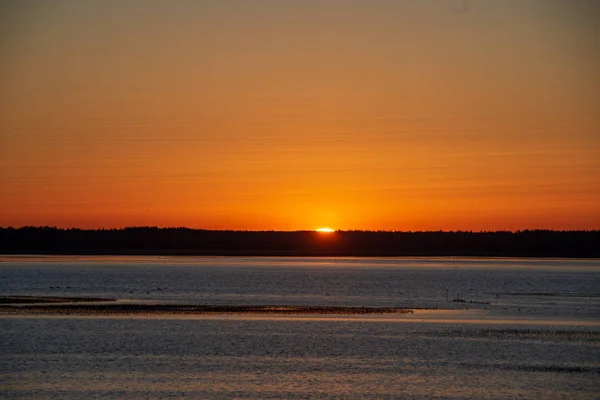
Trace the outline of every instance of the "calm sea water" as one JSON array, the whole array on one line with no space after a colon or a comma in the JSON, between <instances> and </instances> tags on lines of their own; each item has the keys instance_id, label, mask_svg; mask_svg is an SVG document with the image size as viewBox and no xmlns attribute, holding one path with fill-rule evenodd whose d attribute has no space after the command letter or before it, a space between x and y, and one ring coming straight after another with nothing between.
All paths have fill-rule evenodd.
<instances>
[{"instance_id":1,"label":"calm sea water","mask_svg":"<svg viewBox=\"0 0 600 400\"><path fill-rule=\"evenodd\" d=\"M6 257L0 259L0 294L113 297L122 301L239 304L392 306L450 309L454 311L418 311L409 315L365 316L293 316L283 317L248 315L197 317L22 317L0 316L0 394L10 398L73 399L96 397L117 398L472 398L571 398L592 399L600 395L600 260L512 259L405 259L143 257Z\"/></svg>"}]
</instances>

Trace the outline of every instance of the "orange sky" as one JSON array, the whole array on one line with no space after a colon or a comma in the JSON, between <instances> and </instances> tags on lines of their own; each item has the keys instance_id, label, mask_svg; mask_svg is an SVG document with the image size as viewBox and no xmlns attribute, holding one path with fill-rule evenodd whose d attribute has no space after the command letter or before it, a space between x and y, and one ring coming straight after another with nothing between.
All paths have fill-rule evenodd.
<instances>
[{"instance_id":1,"label":"orange sky","mask_svg":"<svg viewBox=\"0 0 600 400\"><path fill-rule=\"evenodd\" d=\"M137 225L182 226L216 229L263 229L290 230L318 228L403 230L600 229L600 14L597 1L539 0L326 1L230 0L196 1L3 1L0 12L0 226L43 225L92 228Z\"/></svg>"}]
</instances>

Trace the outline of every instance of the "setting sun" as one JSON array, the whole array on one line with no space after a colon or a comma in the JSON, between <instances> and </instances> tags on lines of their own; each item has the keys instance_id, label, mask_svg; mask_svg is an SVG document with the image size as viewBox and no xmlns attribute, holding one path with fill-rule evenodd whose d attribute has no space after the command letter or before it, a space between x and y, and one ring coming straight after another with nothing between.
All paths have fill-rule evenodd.
<instances>
[{"instance_id":1,"label":"setting sun","mask_svg":"<svg viewBox=\"0 0 600 400\"><path fill-rule=\"evenodd\" d=\"M330 233L335 232L335 230L331 228L327 227L324 227L316 229L317 232L324 233Z\"/></svg>"}]
</instances>

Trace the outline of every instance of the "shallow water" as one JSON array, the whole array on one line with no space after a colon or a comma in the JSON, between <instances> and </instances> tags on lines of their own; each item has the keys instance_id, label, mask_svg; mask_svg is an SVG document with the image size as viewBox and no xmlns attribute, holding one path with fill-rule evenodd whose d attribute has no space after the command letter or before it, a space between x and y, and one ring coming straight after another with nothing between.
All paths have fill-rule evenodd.
<instances>
[{"instance_id":1,"label":"shallow water","mask_svg":"<svg viewBox=\"0 0 600 400\"><path fill-rule=\"evenodd\" d=\"M160 316L144 317L14 317L0 316L0 394L10 398L235 398L488 398L593 399L600 393L600 260L443 259L349 259L96 257L92 258L65 257L33 258L0 258L0 293L6 295L101 296L136 301L170 301L243 304L287 304L397 306L452 308L456 311L418 311L409 315L367 316L275 316L237 315L189 317ZM449 301L460 293L467 303Z\"/></svg>"},{"instance_id":2,"label":"shallow water","mask_svg":"<svg viewBox=\"0 0 600 400\"><path fill-rule=\"evenodd\" d=\"M4 257L0 259L0 293L16 295L75 296L106 297L139 301L223 304L384 306L461 308L476 307L527 313L545 313L550 315L600 318L600 260L528 259L506 259L406 258L396 259L354 258L249 258L204 257ZM451 302L459 297L466 302Z\"/></svg>"}]
</instances>

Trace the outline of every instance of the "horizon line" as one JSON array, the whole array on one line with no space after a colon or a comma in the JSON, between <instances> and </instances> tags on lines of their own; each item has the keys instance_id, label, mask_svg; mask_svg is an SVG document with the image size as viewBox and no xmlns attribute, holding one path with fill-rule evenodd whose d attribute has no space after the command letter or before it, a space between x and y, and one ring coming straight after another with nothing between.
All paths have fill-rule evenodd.
<instances>
[{"instance_id":1,"label":"horizon line","mask_svg":"<svg viewBox=\"0 0 600 400\"><path fill-rule=\"evenodd\" d=\"M24 225L19 227L9 226L0 226L1 230L40 229L47 229L67 231L69 230L88 231L120 231L139 229L172 230L184 230L210 232L229 232L252 233L302 233L307 232L322 233L315 229L280 230L268 229L218 229L194 228L183 226L173 226L165 227L146 225L135 225L122 227L104 228L106 227L94 228L85 228L73 227L63 228L55 226L41 225ZM527 229L505 230L445 230L441 229L437 230L388 230L350 229L335 229L329 233L355 233L359 232L368 233L512 233L537 232L600 232L600 228L596 229L548 229L526 228Z\"/></svg>"}]
</instances>

